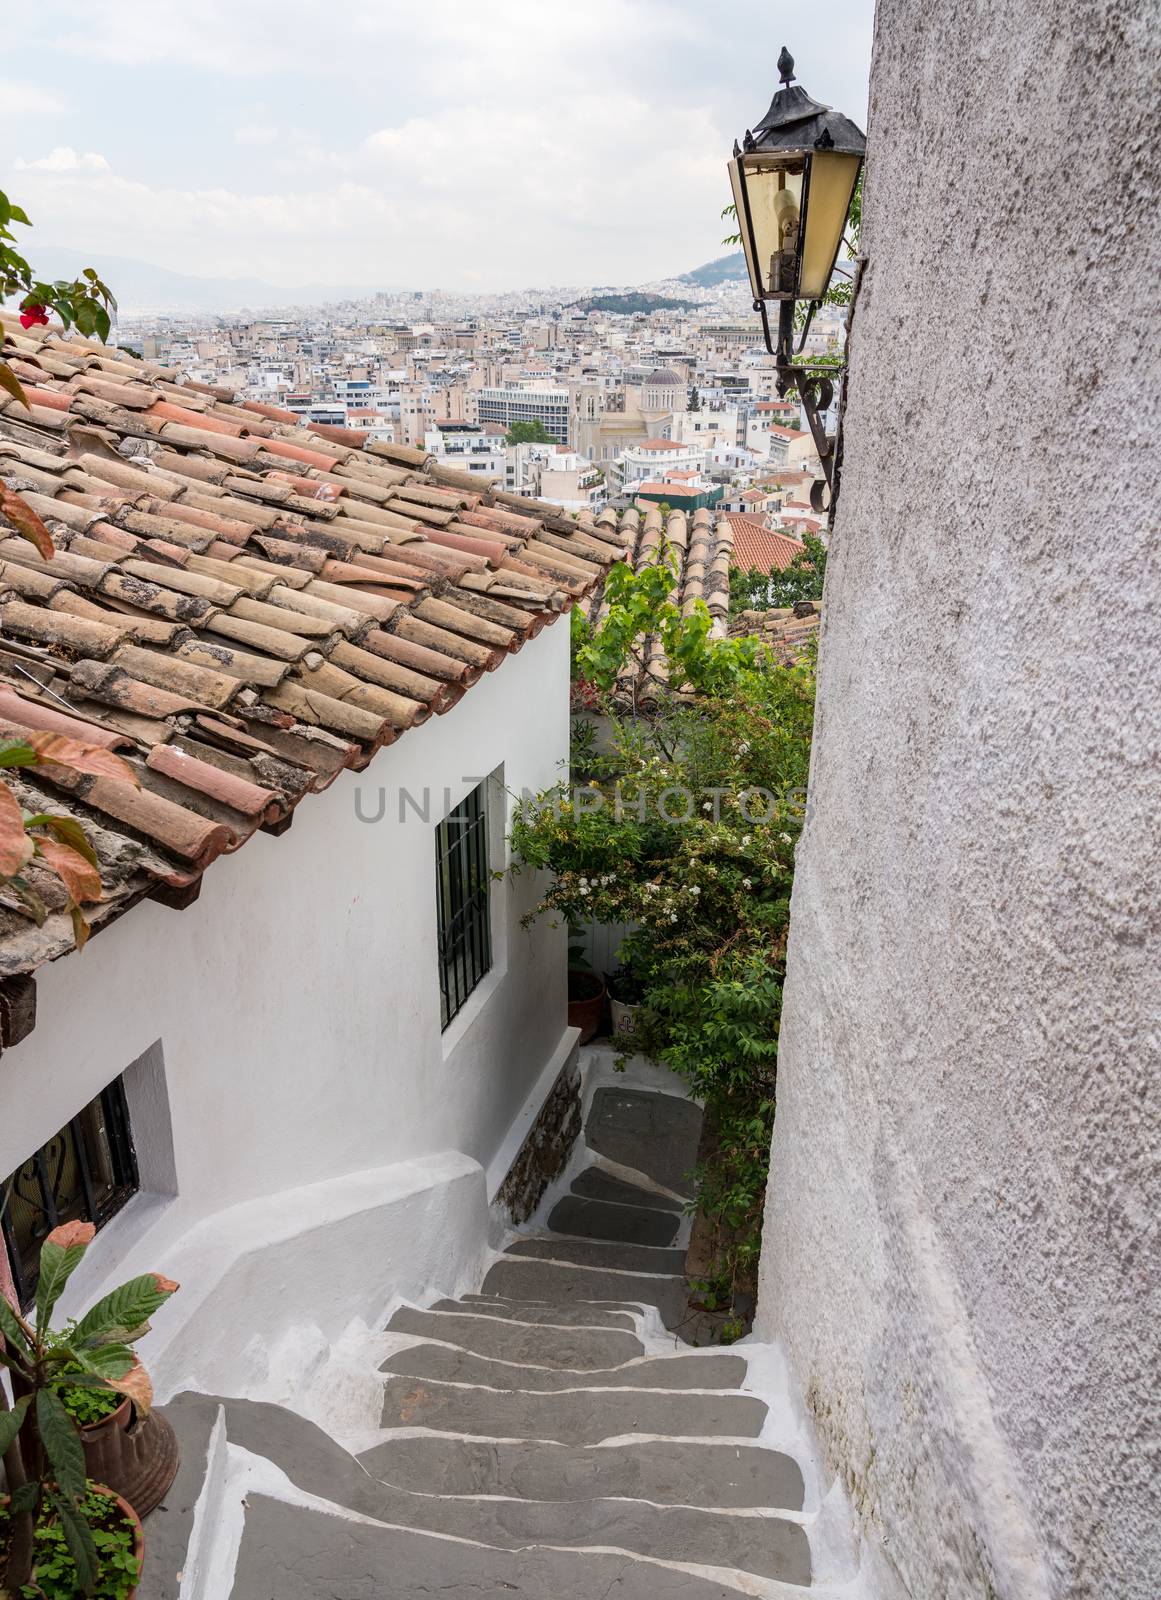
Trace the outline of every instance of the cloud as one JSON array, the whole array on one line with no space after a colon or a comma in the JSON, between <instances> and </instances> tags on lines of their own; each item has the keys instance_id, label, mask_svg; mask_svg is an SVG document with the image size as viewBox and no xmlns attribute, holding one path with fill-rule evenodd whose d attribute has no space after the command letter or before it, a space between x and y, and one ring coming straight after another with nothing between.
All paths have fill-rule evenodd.
<instances>
[{"instance_id":1,"label":"cloud","mask_svg":"<svg viewBox=\"0 0 1161 1600\"><path fill-rule=\"evenodd\" d=\"M48 155L28 162L18 158L12 163L17 171L40 171L54 173L90 172L108 171L109 164L104 156L94 152L79 153L70 146L57 146Z\"/></svg>"},{"instance_id":2,"label":"cloud","mask_svg":"<svg viewBox=\"0 0 1161 1600\"><path fill-rule=\"evenodd\" d=\"M66 0L47 0L29 16L30 42L85 118L86 134L109 158L71 148L72 123L43 140L59 147L37 161L20 162L19 200L37 215L38 236L112 254L133 254L186 272L274 277L287 286L312 279L454 288L635 283L678 272L722 253L720 211L729 197L724 165L733 139L764 110L776 79L777 36L764 27L769 49L745 47L702 0L586 0L585 7L543 6L543 0L450 0L427 10L389 0L329 0L322 27L316 0ZM834 0L825 51L800 63L810 92L861 116L873 0ZM187 119L166 110L199 105L197 138Z\"/></svg>"},{"instance_id":3,"label":"cloud","mask_svg":"<svg viewBox=\"0 0 1161 1600\"><path fill-rule=\"evenodd\" d=\"M249 124L235 128L233 135L235 143L242 145L258 146L274 144L278 142L279 132L276 127L258 124Z\"/></svg>"},{"instance_id":4,"label":"cloud","mask_svg":"<svg viewBox=\"0 0 1161 1600\"><path fill-rule=\"evenodd\" d=\"M11 117L34 115L59 115L67 110L66 104L57 94L33 84L8 81L0 81L0 116Z\"/></svg>"}]
</instances>

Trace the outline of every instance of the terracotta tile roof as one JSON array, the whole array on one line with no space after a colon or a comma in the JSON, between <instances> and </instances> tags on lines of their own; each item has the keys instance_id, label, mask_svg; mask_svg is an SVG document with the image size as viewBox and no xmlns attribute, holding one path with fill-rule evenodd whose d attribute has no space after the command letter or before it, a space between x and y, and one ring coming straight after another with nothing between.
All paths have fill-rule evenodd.
<instances>
[{"instance_id":1,"label":"terracotta tile roof","mask_svg":"<svg viewBox=\"0 0 1161 1600\"><path fill-rule=\"evenodd\" d=\"M817 635L821 620L820 608L814 603L807 602L793 609L777 609L765 611L743 611L731 619L729 629L730 637L758 635L782 662L791 664L798 659L806 642Z\"/></svg>"},{"instance_id":2,"label":"terracotta tile roof","mask_svg":"<svg viewBox=\"0 0 1161 1600\"><path fill-rule=\"evenodd\" d=\"M761 520L743 513L726 513L734 534L734 564L745 572L755 567L762 572L787 569L796 555L806 549L802 541L783 533L766 528Z\"/></svg>"},{"instance_id":3,"label":"terracotta tile roof","mask_svg":"<svg viewBox=\"0 0 1161 1600\"><path fill-rule=\"evenodd\" d=\"M757 632L775 647L780 659L793 660L793 649L818 626L817 608L800 618L793 611L747 612L732 620L729 615L729 572L734 565L747 571L752 559L744 553L756 533L770 543L756 550L762 559L776 545L782 557L768 560L763 570L787 566L794 553L805 547L799 541L765 529L756 519L734 512L716 516L706 507L689 514L673 509L665 518L656 505L643 511L634 507L618 515L610 507L601 513L597 526L611 536L616 533L623 546L623 558L636 569L655 561L664 540L677 564L677 577L670 594L687 615L699 600L704 601L712 617L711 635L719 638ZM644 641L644 666L626 671L618 682L617 699L628 704L636 696L636 704L647 708L666 679L666 665L660 640L654 637ZM599 623L607 614L602 578L582 608Z\"/></svg>"},{"instance_id":4,"label":"terracotta tile roof","mask_svg":"<svg viewBox=\"0 0 1161 1600\"><path fill-rule=\"evenodd\" d=\"M0 527L0 738L18 738L30 728L51 728L119 750L136 770L141 789L106 778L7 774L25 807L78 816L99 857L107 897L90 911L96 929L145 896L181 905L195 897L203 870L219 855L237 849L259 828L282 832L300 800L436 714L448 711L474 683L592 590L623 546L610 526L489 487L412 449L370 441L362 431L315 425L276 407L237 399L233 391L177 380L173 372L86 341L25 333L12 314L0 313L8 358L32 405L0 395L0 474L47 522L58 554L44 562L31 544ZM40 929L0 900L0 980L23 974L72 948L71 928L48 877L41 887L53 912Z\"/></svg>"},{"instance_id":5,"label":"terracotta tile roof","mask_svg":"<svg viewBox=\"0 0 1161 1600\"><path fill-rule=\"evenodd\" d=\"M662 450L685 451L688 447L674 441L663 439L645 439L638 444L637 448L644 450Z\"/></svg>"}]
</instances>

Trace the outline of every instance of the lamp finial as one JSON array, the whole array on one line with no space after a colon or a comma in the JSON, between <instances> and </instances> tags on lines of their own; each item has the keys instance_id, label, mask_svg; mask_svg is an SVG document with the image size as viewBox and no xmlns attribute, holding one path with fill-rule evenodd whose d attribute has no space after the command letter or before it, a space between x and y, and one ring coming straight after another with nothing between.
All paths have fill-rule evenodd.
<instances>
[{"instance_id":1,"label":"lamp finial","mask_svg":"<svg viewBox=\"0 0 1161 1600\"><path fill-rule=\"evenodd\" d=\"M788 86L795 77L794 66L794 59L784 45L777 60L777 65L783 85Z\"/></svg>"}]
</instances>

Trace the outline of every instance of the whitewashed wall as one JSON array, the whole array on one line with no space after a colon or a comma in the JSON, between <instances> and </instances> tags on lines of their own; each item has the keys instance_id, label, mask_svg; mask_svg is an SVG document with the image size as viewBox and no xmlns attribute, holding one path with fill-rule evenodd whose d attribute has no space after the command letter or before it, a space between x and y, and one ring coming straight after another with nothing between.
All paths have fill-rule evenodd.
<instances>
[{"instance_id":1,"label":"whitewashed wall","mask_svg":"<svg viewBox=\"0 0 1161 1600\"><path fill-rule=\"evenodd\" d=\"M180 913L147 902L39 976L38 1025L0 1064L0 1175L13 1169L111 1080L144 1055L128 1084L145 1194L98 1235L77 1295L125 1272L157 1267L180 1278L183 1252L199 1277L185 1296L188 1309L253 1238L247 1205L284 1218L281 1233L310 1232L310 1206L270 1211L269 1199L318 1184L318 1215L328 1226L326 1252L342 1251L343 1184L351 1182L350 1215L367 1213L368 1185L351 1176L432 1157L431 1183L445 1182L446 1151L487 1167L528 1097L566 1045L566 935L542 922L526 932L518 921L536 895L529 875L493 885L494 969L442 1036L436 963L435 823L483 777L500 769L509 792L556 782L567 748L568 628L560 623L482 679L453 711L408 734L360 775L344 774L325 794L305 799L285 837L258 836L207 872L199 901ZM325 1304L334 1280L315 1243L300 1261L285 1253L286 1280L303 1307ZM375 1279L362 1314L389 1289L363 1223L353 1232ZM399 788L433 794L430 821L399 820ZM379 1247L402 1270L406 1250L392 1221ZM464 1271L462 1239L444 1241L448 1277ZM181 1319L181 1296L158 1319L159 1333L170 1339ZM505 863L504 824L495 817L491 864ZM387 790L384 820L364 823L355 814L376 815L380 785ZM217 1235L201 1225L231 1208ZM192 1255L180 1242L196 1228L198 1244ZM477 1198L481 1229L485 1204L481 1171Z\"/></svg>"},{"instance_id":2,"label":"whitewashed wall","mask_svg":"<svg viewBox=\"0 0 1161 1600\"><path fill-rule=\"evenodd\" d=\"M855 310L843 484L827 575L808 828L798 849L760 1306L762 1331L782 1337L830 1460L907 1596L922 1600L1150 1600L1161 1594L1161 1537L1155 1463L1159 1347L1157 1306L1159 905L1161 491L1156 130L1159 7L1118 0L991 4L878 0L863 240L868 265ZM1092 441L1105 440L1127 467L1110 502L1105 459Z\"/></svg>"}]
</instances>

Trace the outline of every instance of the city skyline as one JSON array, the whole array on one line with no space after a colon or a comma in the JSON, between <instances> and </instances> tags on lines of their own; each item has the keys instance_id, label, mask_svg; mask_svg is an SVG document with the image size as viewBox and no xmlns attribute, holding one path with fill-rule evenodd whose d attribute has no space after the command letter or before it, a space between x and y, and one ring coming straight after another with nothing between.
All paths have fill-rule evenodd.
<instances>
[{"instance_id":1,"label":"city skyline","mask_svg":"<svg viewBox=\"0 0 1161 1600\"><path fill-rule=\"evenodd\" d=\"M325 15L299 1L186 7L140 0L51 0L22 24L23 51L9 55L0 101L6 152L0 183L29 213L36 231L22 238L34 259L36 244L124 256L193 275L261 278L284 288L317 280L493 293L547 283L632 284L670 277L724 253L725 162L732 139L761 114L775 85L777 49L787 42L811 93L865 120L872 0L840 0L823 46L775 7L752 20L753 48L738 50L740 20L726 28L686 0L594 0L579 27L574 14L509 0L484 8L453 3L433 13L339 1Z\"/></svg>"}]
</instances>

